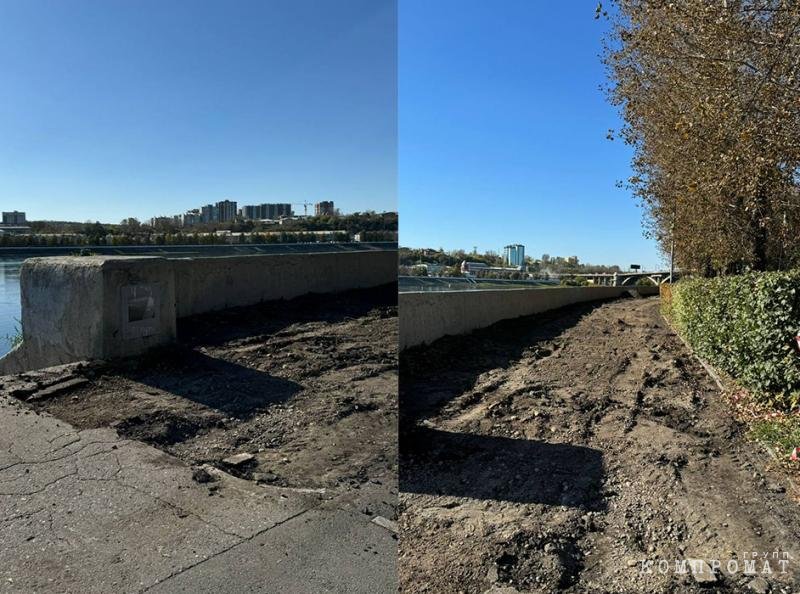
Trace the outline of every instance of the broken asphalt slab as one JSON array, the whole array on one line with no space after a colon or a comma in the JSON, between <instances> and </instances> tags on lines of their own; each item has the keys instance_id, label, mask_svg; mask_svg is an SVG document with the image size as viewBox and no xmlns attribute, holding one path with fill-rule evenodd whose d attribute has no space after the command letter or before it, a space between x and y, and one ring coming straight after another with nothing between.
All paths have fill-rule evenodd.
<instances>
[{"instance_id":1,"label":"broken asphalt slab","mask_svg":"<svg viewBox=\"0 0 800 594\"><path fill-rule=\"evenodd\" d=\"M79 430L49 415L34 413L26 404L0 394L0 549L0 592L172 592L187 588L194 592L396 592L396 540L390 532L370 522L371 518L318 492L257 486L219 471L214 482L200 484L192 479L193 469L177 459L141 442L123 439L112 429Z\"/></svg>"}]
</instances>

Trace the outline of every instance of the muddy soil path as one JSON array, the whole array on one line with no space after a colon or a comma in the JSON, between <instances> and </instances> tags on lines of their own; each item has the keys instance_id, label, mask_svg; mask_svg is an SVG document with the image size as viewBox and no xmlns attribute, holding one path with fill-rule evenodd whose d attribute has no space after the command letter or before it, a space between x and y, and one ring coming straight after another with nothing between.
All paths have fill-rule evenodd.
<instances>
[{"instance_id":1,"label":"muddy soil path","mask_svg":"<svg viewBox=\"0 0 800 594\"><path fill-rule=\"evenodd\" d=\"M270 486L320 490L343 498L351 492L363 511L391 518L395 517L397 478L397 328L396 285L379 288L273 302L180 320L179 343L142 358L82 371L79 385L42 400L34 393L30 405L65 420L80 429L112 426L124 437L147 442L197 467L209 464L242 478ZM34 372L11 381L44 384ZM237 454L250 455L231 462L225 461ZM209 478L200 471L197 479L202 482Z\"/></svg>"},{"instance_id":2,"label":"muddy soil path","mask_svg":"<svg viewBox=\"0 0 800 594\"><path fill-rule=\"evenodd\" d=\"M627 299L596 305L582 305L539 316L503 322L467 336L445 338L432 345L408 351L401 358L400 578L403 592L735 592L792 592L798 586L800 509L790 488L768 470L764 453L743 438L714 383L660 317L657 299ZM711 581L674 571L676 559L721 560L724 569ZM777 551L791 559L781 565L770 555L772 574L763 574L763 559L757 563L758 575L744 575L744 559ZM642 560L668 561L667 572L642 573ZM739 571L725 571L728 560L737 560Z\"/></svg>"}]
</instances>

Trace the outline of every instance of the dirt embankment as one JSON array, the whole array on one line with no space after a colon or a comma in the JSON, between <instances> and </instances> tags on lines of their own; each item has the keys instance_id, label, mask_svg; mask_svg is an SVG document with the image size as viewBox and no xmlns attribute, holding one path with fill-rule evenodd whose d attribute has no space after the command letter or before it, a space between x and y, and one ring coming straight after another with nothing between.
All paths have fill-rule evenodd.
<instances>
[{"instance_id":1,"label":"dirt embankment","mask_svg":"<svg viewBox=\"0 0 800 594\"><path fill-rule=\"evenodd\" d=\"M143 358L110 366L80 370L74 378L48 379L30 373L10 380L6 388L29 400L31 405L67 421L80 429L112 425L122 436L148 442L193 465L210 464L243 478L274 486L356 492L365 483L386 494L373 502L376 509L363 511L394 517L397 469L397 325L396 286L373 290L353 291L335 295L312 296L215 313L181 321L178 344ZM57 391L43 392L47 383L54 383ZM195 475L202 482L210 479L201 470Z\"/></svg>"},{"instance_id":2,"label":"dirt embankment","mask_svg":"<svg viewBox=\"0 0 800 594\"><path fill-rule=\"evenodd\" d=\"M763 452L743 439L714 383L659 316L657 299L626 299L594 306L583 305L548 314L504 322L467 336L442 339L430 346L408 351L401 356L400 517L400 576L403 592L706 592L791 592L799 571L800 508L777 474L770 474ZM724 565L715 575L676 572L676 562L691 559ZM773 574L763 573L763 556L756 564L758 574L744 575L744 560L777 551L781 557L769 557ZM642 561L653 560L652 573L643 572ZM739 572L725 572L730 560L736 560ZM657 562L666 560L670 568L662 574Z\"/></svg>"}]
</instances>

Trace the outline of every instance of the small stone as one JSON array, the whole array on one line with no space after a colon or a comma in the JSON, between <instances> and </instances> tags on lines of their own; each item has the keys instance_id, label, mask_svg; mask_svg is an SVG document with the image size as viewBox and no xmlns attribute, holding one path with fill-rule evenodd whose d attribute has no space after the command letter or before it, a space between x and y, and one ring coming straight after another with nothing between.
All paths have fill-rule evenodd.
<instances>
[{"instance_id":1,"label":"small stone","mask_svg":"<svg viewBox=\"0 0 800 594\"><path fill-rule=\"evenodd\" d=\"M707 562L701 559L691 559L687 559L691 570L692 576L695 580L697 582L701 584L706 584L715 583L717 579L712 569Z\"/></svg>"},{"instance_id":2,"label":"small stone","mask_svg":"<svg viewBox=\"0 0 800 594\"><path fill-rule=\"evenodd\" d=\"M217 479L212 475L205 469L200 467L194 469L192 475L192 479L196 482L202 484L212 482Z\"/></svg>"},{"instance_id":3,"label":"small stone","mask_svg":"<svg viewBox=\"0 0 800 594\"><path fill-rule=\"evenodd\" d=\"M774 493L782 493L786 490L784 486L776 482L771 482L767 484L767 486L768 490Z\"/></svg>"},{"instance_id":4,"label":"small stone","mask_svg":"<svg viewBox=\"0 0 800 594\"><path fill-rule=\"evenodd\" d=\"M254 460L254 455L247 453L240 453L231 456L222 460L224 464L232 466L240 466L245 464Z\"/></svg>"},{"instance_id":5,"label":"small stone","mask_svg":"<svg viewBox=\"0 0 800 594\"><path fill-rule=\"evenodd\" d=\"M488 571L486 576L486 580L490 583L494 583L498 581L499 577L498 573L498 569L496 565L492 565Z\"/></svg>"},{"instance_id":6,"label":"small stone","mask_svg":"<svg viewBox=\"0 0 800 594\"><path fill-rule=\"evenodd\" d=\"M766 579L760 576L750 581L747 586L750 590L759 594L767 594L770 590L770 586Z\"/></svg>"},{"instance_id":7,"label":"small stone","mask_svg":"<svg viewBox=\"0 0 800 594\"><path fill-rule=\"evenodd\" d=\"M399 529L397 523L382 516L375 516L371 521L375 524L395 533L399 533Z\"/></svg>"}]
</instances>

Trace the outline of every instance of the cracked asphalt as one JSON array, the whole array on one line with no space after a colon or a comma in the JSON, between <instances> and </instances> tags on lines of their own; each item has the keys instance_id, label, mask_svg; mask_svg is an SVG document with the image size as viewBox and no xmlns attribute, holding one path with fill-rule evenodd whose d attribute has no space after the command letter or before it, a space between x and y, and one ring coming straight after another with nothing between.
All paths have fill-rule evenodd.
<instances>
[{"instance_id":1,"label":"cracked asphalt","mask_svg":"<svg viewBox=\"0 0 800 594\"><path fill-rule=\"evenodd\" d=\"M396 538L394 532L374 523L362 510L386 498L385 487L369 483L356 493L257 485L208 466L214 482L199 483L192 479L193 468L175 457L143 442L123 438L112 428L79 429L7 395L0 395L0 537L0 592L361 592L368 593L396 591Z\"/></svg>"}]
</instances>

